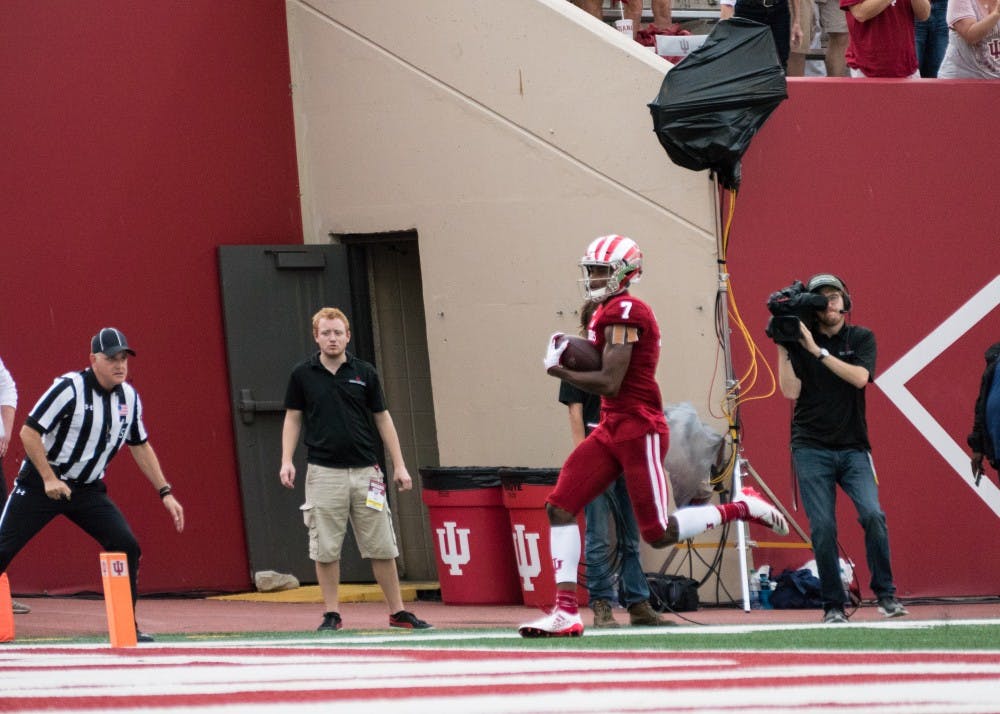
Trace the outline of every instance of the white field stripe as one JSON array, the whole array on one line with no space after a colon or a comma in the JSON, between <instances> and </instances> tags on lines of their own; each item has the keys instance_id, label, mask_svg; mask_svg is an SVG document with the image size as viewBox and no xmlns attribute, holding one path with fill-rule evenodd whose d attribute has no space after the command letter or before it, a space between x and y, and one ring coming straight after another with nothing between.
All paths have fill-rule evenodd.
<instances>
[{"instance_id":1,"label":"white field stripe","mask_svg":"<svg viewBox=\"0 0 1000 714\"><path fill-rule=\"evenodd\" d=\"M257 692L329 691L342 692L505 686L543 687L605 684L616 687L628 683L666 687L672 683L697 682L710 686L732 680L761 680L762 686L778 680L785 686L808 684L808 679L830 677L883 677L889 680L902 676L921 675L924 682L936 678L943 685L977 676L986 676L1000 686L1000 661L963 661L952 653L928 655L922 661L909 657L893 662L869 663L859 654L855 663L835 664L825 661L799 665L787 663L788 654L772 665L745 666L738 659L715 655L634 659L612 654L605 657L526 658L516 653L482 653L466 658L458 650L430 663L425 657L402 658L396 653L360 657L328 656L297 657L206 654L203 658L148 655L134 658L120 657L101 666L93 657L81 656L75 666L64 656L37 656L0 675L0 700L43 697L51 701L96 696L111 702L117 697L236 695Z\"/></svg>"},{"instance_id":2,"label":"white field stripe","mask_svg":"<svg viewBox=\"0 0 1000 714\"><path fill-rule=\"evenodd\" d=\"M883 714L956 714L1000 711L996 695L1000 682L1000 675L985 679L955 680L936 663L903 666L906 674L926 674L919 681L897 682L869 681L874 674L890 677L901 673L898 665L874 668L857 665L843 667L826 663L812 667L815 676L844 678L864 673L867 681L852 687L850 678L837 684L794 682L785 672L762 678L761 685L728 688L718 684L727 672L712 668L701 673L705 681L691 688L668 687L671 680L660 679L643 688L622 687L621 679L610 687L583 691L572 687L575 681L594 682L582 669L591 662L575 661L576 678L564 678L558 681L565 689L537 690L538 682L514 674L496 674L493 684L523 685L533 692L451 696L429 694L426 682L416 685L423 690L406 697L378 700L364 696L352 698L337 695L344 689L327 686L338 671L314 664L315 679L310 690L330 690L330 697L324 701L301 702L295 695L296 687L286 687L289 695L285 704L294 705L297 712L328 712L334 703L338 712L369 712L389 708L411 712L471 711L480 712L638 712L665 711L704 714L766 708L769 714L781 712L806 712L867 714L876 710ZM155 706L157 712L273 712L280 704L273 701L263 704L235 701L230 704L200 706L189 701L180 706ZM103 711L127 712L151 710L133 699L156 693L145 690L119 693L133 700L126 707L117 707L113 697L105 696ZM440 686L471 685L466 679L450 681L443 671L426 679ZM379 688L412 686L396 677L390 666ZM51 699L43 711L55 711L60 701ZM744 677L758 670L752 667L750 672L731 672L730 677ZM226 694L228 690L212 691L201 694ZM78 692L76 696L89 696L94 692ZM253 691L274 691L255 687ZM172 694L192 694L175 690ZM56 710L71 713L72 708Z\"/></svg>"}]
</instances>

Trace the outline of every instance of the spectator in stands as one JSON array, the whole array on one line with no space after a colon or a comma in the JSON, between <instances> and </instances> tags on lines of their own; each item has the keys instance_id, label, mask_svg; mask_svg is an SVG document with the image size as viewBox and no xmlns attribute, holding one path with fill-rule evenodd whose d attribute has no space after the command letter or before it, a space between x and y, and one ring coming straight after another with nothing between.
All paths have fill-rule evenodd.
<instances>
[{"instance_id":1,"label":"spectator in stands","mask_svg":"<svg viewBox=\"0 0 1000 714\"><path fill-rule=\"evenodd\" d=\"M613 5L620 5L619 9L624 19L631 19L633 24L633 33L638 32L641 25L643 6L643 0L613 0ZM570 0L579 8L599 19L604 21L604 4L603 0Z\"/></svg>"},{"instance_id":2,"label":"spectator in stands","mask_svg":"<svg viewBox=\"0 0 1000 714\"><path fill-rule=\"evenodd\" d=\"M690 35L690 32L682 28L680 24L672 22L672 0L651 0L652 21L650 24L635 33L635 40L644 46L656 48L656 35L669 35L673 36ZM666 56L665 59L675 64L681 60L683 56Z\"/></svg>"},{"instance_id":3,"label":"spectator in stands","mask_svg":"<svg viewBox=\"0 0 1000 714\"><path fill-rule=\"evenodd\" d=\"M799 0L798 13L798 23L802 36L801 41L790 49L787 75L792 76L804 76L806 57L812 46L812 40L814 33L814 17L818 22L820 31L826 35L825 68L827 77L849 77L845 57L849 39L845 14L839 7L839 0Z\"/></svg>"},{"instance_id":4,"label":"spectator in stands","mask_svg":"<svg viewBox=\"0 0 1000 714\"><path fill-rule=\"evenodd\" d=\"M803 41L802 31L799 25L798 17L800 0L720 0L720 19L724 20L735 16L755 21L769 26L772 32L780 64L786 72L791 46L800 47Z\"/></svg>"},{"instance_id":5,"label":"spectator in stands","mask_svg":"<svg viewBox=\"0 0 1000 714\"><path fill-rule=\"evenodd\" d=\"M916 78L920 76L917 63L915 47L915 20L927 20L930 15L930 0L840 0L840 7L845 10L850 41L846 54L846 60L852 77Z\"/></svg>"},{"instance_id":6,"label":"spectator in stands","mask_svg":"<svg viewBox=\"0 0 1000 714\"><path fill-rule=\"evenodd\" d=\"M916 22L915 46L920 76L926 78L934 78L938 76L938 70L943 58L949 40L948 24L946 19L948 0L931 0L931 16L926 20Z\"/></svg>"},{"instance_id":7,"label":"spectator in stands","mask_svg":"<svg viewBox=\"0 0 1000 714\"><path fill-rule=\"evenodd\" d=\"M1000 0L948 0L947 13L947 24L950 29L949 42L937 76L942 78L1000 79L1000 56L995 49L1000 39Z\"/></svg>"}]
</instances>

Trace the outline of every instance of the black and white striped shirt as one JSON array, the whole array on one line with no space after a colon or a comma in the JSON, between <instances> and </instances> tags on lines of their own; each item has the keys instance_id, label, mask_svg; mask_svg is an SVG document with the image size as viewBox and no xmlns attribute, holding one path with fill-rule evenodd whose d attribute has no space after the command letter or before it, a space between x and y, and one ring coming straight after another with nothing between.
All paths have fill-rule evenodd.
<instances>
[{"instance_id":1,"label":"black and white striped shirt","mask_svg":"<svg viewBox=\"0 0 1000 714\"><path fill-rule=\"evenodd\" d=\"M26 425L40 433L49 463L61 480L80 484L93 482L103 477L107 465L123 444L138 445L147 442L148 436L142 421L142 405L137 393L130 384L124 383L108 391L101 387L92 371L88 369L81 372L72 372L57 378L49 389L43 394L26 419ZM33 468L26 458L21 469Z\"/></svg>"}]
</instances>

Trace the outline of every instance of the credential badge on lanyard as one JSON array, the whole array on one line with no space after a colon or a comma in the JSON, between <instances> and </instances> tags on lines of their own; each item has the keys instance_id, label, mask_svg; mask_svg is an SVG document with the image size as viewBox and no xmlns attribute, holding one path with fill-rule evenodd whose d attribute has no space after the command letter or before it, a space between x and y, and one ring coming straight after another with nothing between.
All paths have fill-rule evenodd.
<instances>
[{"instance_id":1,"label":"credential badge on lanyard","mask_svg":"<svg viewBox=\"0 0 1000 714\"><path fill-rule=\"evenodd\" d=\"M386 487L380 471L376 468L376 472L370 479L367 495L366 502L367 507L380 512L384 510L386 498Z\"/></svg>"}]
</instances>

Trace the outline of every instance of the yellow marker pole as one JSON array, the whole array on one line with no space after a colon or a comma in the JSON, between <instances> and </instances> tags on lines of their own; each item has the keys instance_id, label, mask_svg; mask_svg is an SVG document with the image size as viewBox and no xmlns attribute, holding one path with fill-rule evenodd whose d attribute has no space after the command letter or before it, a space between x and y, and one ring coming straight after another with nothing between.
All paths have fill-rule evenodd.
<instances>
[{"instance_id":1,"label":"yellow marker pole","mask_svg":"<svg viewBox=\"0 0 1000 714\"><path fill-rule=\"evenodd\" d=\"M124 553L116 552L100 553L103 590L109 629L111 647L133 647L137 645L136 630L127 559Z\"/></svg>"},{"instance_id":2,"label":"yellow marker pole","mask_svg":"<svg viewBox=\"0 0 1000 714\"><path fill-rule=\"evenodd\" d=\"M0 576L0 642L5 642L15 640L15 628L9 582L6 572Z\"/></svg>"}]
</instances>

